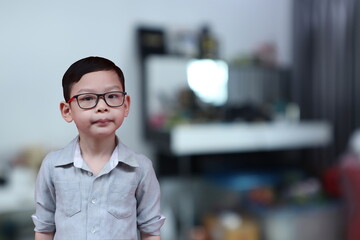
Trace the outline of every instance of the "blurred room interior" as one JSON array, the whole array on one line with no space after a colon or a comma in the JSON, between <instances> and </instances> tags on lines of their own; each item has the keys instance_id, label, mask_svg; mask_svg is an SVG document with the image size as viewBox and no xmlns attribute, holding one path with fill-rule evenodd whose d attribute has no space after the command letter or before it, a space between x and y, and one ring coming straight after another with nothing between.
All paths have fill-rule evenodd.
<instances>
[{"instance_id":1,"label":"blurred room interior","mask_svg":"<svg viewBox=\"0 0 360 240\"><path fill-rule=\"evenodd\" d=\"M70 63L89 55L104 56L114 61L125 73L127 91L132 97L132 112L118 133L124 143L152 158L162 189L162 209L167 219L162 231L162 240L349 240L360 239L359 193L360 179L360 142L359 138L360 113L356 107L360 104L359 63L360 49L358 28L360 7L356 0L278 0L272 1L250 0L230 0L225 2L196 0L190 2L157 0L149 2L125 1L88 2L67 0L60 3L49 3L45 1L21 2L0 2L0 14L1 94L3 101L3 112L0 125L0 240L33 240L33 227L30 216L34 210L33 196L35 176L45 154L64 145L76 136L76 129L62 120L57 105L62 101L61 78Z\"/></svg>"}]
</instances>

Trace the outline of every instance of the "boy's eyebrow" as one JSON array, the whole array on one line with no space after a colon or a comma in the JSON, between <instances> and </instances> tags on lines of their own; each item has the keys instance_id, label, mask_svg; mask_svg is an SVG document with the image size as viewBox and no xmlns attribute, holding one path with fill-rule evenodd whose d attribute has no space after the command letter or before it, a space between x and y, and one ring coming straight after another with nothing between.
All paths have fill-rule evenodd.
<instances>
[{"instance_id":1,"label":"boy's eyebrow","mask_svg":"<svg viewBox=\"0 0 360 240\"><path fill-rule=\"evenodd\" d=\"M82 88L84 89L80 89L77 93L77 94L84 93L93 93L98 92L94 89L86 88ZM108 92L114 90L121 90L123 89L119 86L115 85L115 86L106 87L105 90L105 92Z\"/></svg>"}]
</instances>

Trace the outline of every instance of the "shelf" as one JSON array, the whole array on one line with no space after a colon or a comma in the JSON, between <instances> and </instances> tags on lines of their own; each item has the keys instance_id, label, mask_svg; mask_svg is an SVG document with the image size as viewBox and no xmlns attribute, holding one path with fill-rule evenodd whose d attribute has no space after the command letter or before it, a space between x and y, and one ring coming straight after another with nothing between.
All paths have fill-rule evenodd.
<instances>
[{"instance_id":1,"label":"shelf","mask_svg":"<svg viewBox=\"0 0 360 240\"><path fill-rule=\"evenodd\" d=\"M265 123L222 123L200 124L180 125L173 128L170 132L170 151L175 155L180 156L200 154L257 151L296 149L326 146L332 141L332 127L329 123L321 121L305 121L296 123L279 122Z\"/></svg>"}]
</instances>

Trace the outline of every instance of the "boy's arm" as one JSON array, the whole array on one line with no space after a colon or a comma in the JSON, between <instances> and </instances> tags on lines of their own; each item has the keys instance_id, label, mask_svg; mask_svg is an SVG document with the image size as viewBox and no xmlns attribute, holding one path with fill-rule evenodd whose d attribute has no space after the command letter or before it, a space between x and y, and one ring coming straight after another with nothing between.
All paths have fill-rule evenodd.
<instances>
[{"instance_id":1,"label":"boy's arm","mask_svg":"<svg viewBox=\"0 0 360 240\"><path fill-rule=\"evenodd\" d=\"M46 233L44 232L35 232L35 240L53 240L54 234L53 232Z\"/></svg>"},{"instance_id":2,"label":"boy's arm","mask_svg":"<svg viewBox=\"0 0 360 240\"><path fill-rule=\"evenodd\" d=\"M52 172L51 159L54 155L48 154L42 162L41 166L38 173L36 180L35 195L35 213L31 216L35 226L35 240L49 240L54 238L54 234L56 230L54 217L56 206L55 194L55 190L52 179Z\"/></svg>"},{"instance_id":3,"label":"boy's arm","mask_svg":"<svg viewBox=\"0 0 360 240\"><path fill-rule=\"evenodd\" d=\"M158 236L152 235L150 235L145 233L141 233L141 240L161 240L161 237L157 235Z\"/></svg>"},{"instance_id":4,"label":"boy's arm","mask_svg":"<svg viewBox=\"0 0 360 240\"><path fill-rule=\"evenodd\" d=\"M165 217L161 214L160 210L160 200L161 196L160 191L160 186L156 176L150 160L145 161L146 159L140 163L142 167L140 180L137 188L135 194L137 201L137 225L138 229L142 234L142 240L160 240L160 229L164 223Z\"/></svg>"}]
</instances>

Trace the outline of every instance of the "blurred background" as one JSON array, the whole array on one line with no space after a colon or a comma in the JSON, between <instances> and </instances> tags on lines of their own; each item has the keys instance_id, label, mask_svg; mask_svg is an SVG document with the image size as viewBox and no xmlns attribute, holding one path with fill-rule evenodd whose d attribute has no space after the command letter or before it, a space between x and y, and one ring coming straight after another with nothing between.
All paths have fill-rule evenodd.
<instances>
[{"instance_id":1,"label":"blurred background","mask_svg":"<svg viewBox=\"0 0 360 240\"><path fill-rule=\"evenodd\" d=\"M53 2L37 0L29 1L14 0L10 2L0 1L0 95L3 101L0 125L0 240L22 240L33 239L33 226L30 217L34 210L33 194L35 177L44 155L50 151L64 146L77 135L76 127L62 120L59 110L59 103L62 99L61 78L71 63L88 56L102 56L110 59L124 70L127 91L132 99L131 113L118 133L123 142L136 151L144 153L152 159L162 188L162 208L167 220L162 230L162 240L277 240L360 239L358 205L360 140L357 130L360 124L360 115L357 107L360 101L359 66L359 5L356 0L276 0L270 1L250 0L137 1L69 1Z\"/></svg>"}]
</instances>

